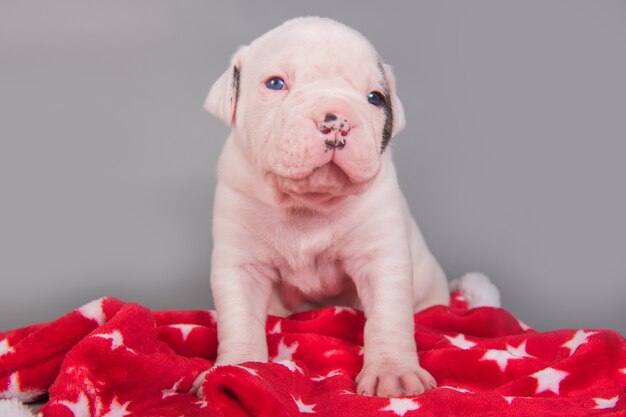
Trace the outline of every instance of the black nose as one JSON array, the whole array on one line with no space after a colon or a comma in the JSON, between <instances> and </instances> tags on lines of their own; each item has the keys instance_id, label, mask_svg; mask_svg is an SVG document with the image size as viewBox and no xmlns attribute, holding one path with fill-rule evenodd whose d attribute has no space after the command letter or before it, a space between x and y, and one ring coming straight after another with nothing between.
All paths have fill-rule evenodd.
<instances>
[{"instance_id":1,"label":"black nose","mask_svg":"<svg viewBox=\"0 0 626 417\"><path fill-rule=\"evenodd\" d=\"M337 149L343 149L346 144L346 138L350 131L350 125L347 119L332 113L326 113L323 120L318 123L318 129L324 136L324 142L328 150Z\"/></svg>"}]
</instances>

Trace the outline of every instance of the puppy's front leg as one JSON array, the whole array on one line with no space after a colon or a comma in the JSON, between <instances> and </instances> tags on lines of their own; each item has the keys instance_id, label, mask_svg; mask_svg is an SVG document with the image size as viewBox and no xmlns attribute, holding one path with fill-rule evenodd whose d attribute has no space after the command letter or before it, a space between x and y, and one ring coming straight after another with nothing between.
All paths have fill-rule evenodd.
<instances>
[{"instance_id":1,"label":"puppy's front leg","mask_svg":"<svg viewBox=\"0 0 626 417\"><path fill-rule=\"evenodd\" d=\"M250 361L266 362L268 358L265 325L272 288L272 282L270 278L264 275L260 267L249 266L235 266L231 267L214 267L211 274L211 285L217 314L218 332L218 354L216 365L227 365Z\"/></svg>"},{"instance_id":2,"label":"puppy's front leg","mask_svg":"<svg viewBox=\"0 0 626 417\"><path fill-rule=\"evenodd\" d=\"M357 378L357 392L362 395L376 395L382 397L394 397L404 395L417 395L436 386L436 382L430 373L420 366L415 343L414 332L411 265L408 256L398 258L397 253L375 259L365 258L352 264L353 276L366 316L366 322L364 332L364 360L363 367Z\"/></svg>"}]
</instances>

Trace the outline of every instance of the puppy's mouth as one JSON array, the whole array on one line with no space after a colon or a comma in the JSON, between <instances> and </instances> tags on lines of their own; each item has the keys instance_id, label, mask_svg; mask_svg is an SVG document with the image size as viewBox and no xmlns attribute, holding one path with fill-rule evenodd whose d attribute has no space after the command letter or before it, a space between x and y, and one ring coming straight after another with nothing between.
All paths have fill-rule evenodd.
<instances>
[{"instance_id":1,"label":"puppy's mouth","mask_svg":"<svg viewBox=\"0 0 626 417\"><path fill-rule=\"evenodd\" d=\"M366 185L362 183L356 184L351 182L349 177L339 166L332 161L330 161L319 167L314 168L311 174L303 178L290 178L274 175L274 181L277 188L282 195L283 200L288 200L305 205L325 205L335 203L347 196L352 195L359 194Z\"/></svg>"}]
</instances>

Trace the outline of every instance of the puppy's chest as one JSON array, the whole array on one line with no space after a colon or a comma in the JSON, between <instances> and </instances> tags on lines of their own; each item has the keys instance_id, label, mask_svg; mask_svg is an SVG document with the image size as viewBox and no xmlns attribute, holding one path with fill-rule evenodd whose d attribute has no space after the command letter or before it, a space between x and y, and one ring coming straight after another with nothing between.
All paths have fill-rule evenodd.
<instances>
[{"instance_id":1,"label":"puppy's chest","mask_svg":"<svg viewBox=\"0 0 626 417\"><path fill-rule=\"evenodd\" d=\"M346 277L343 269L338 245L340 241L331 227L323 227L311 230L306 228L288 227L276 231L276 239L274 239L274 253L273 260L276 267L280 272L281 281L286 284L297 288L305 294L315 296L323 296L334 295L340 291Z\"/></svg>"}]
</instances>

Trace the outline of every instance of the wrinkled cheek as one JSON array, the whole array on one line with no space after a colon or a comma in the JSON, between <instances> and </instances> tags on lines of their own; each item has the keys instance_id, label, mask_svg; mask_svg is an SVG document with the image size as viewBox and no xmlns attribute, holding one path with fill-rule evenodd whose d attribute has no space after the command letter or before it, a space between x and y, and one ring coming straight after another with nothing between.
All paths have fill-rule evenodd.
<instances>
[{"instance_id":1,"label":"wrinkled cheek","mask_svg":"<svg viewBox=\"0 0 626 417\"><path fill-rule=\"evenodd\" d=\"M303 177L312 173L314 169L328 162L332 156L326 148L320 134L312 120L307 117L295 115L291 117L286 117L281 121L283 124L279 134L273 136L268 143L267 158L269 168L278 175L289 177Z\"/></svg>"},{"instance_id":2,"label":"wrinkled cheek","mask_svg":"<svg viewBox=\"0 0 626 417\"><path fill-rule=\"evenodd\" d=\"M376 141L372 131L367 130L363 131L360 127L353 131L346 141L346 146L342 149L335 152L334 159L335 163L341 167L353 183L357 183L367 181L374 177L380 169L380 158L378 141Z\"/></svg>"}]
</instances>

